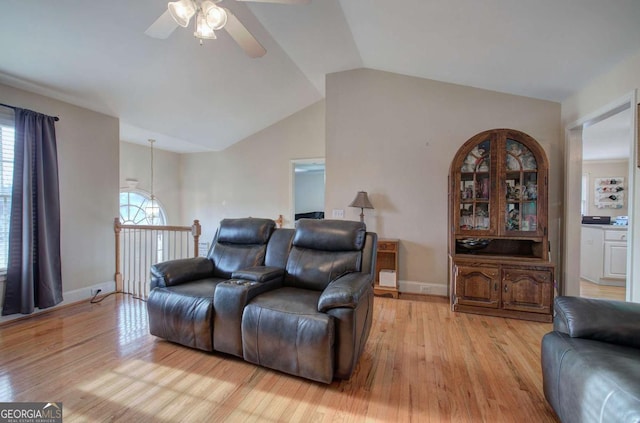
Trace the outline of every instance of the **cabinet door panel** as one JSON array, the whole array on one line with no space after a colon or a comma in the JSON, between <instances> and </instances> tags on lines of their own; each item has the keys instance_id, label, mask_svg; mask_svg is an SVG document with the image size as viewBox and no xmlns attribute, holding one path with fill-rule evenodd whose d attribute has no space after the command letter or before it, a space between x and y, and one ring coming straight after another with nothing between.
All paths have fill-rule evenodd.
<instances>
[{"instance_id":1,"label":"cabinet door panel","mask_svg":"<svg viewBox=\"0 0 640 423\"><path fill-rule=\"evenodd\" d=\"M621 279L626 279L627 250L627 243L604 241L604 278Z\"/></svg>"},{"instance_id":2,"label":"cabinet door panel","mask_svg":"<svg viewBox=\"0 0 640 423\"><path fill-rule=\"evenodd\" d=\"M600 228L583 226L581 230L580 272L580 277L593 282L598 283L602 277L603 273L603 260L604 254L603 249L604 245L603 238L603 232Z\"/></svg>"},{"instance_id":3,"label":"cabinet door panel","mask_svg":"<svg viewBox=\"0 0 640 423\"><path fill-rule=\"evenodd\" d=\"M524 144L508 137L506 141L502 174L504 179L503 192L501 197L504 202L504 225L501 229L506 234L517 236L527 235L541 235L538 225L540 214L538 199L540 181L538 175L538 162L534 153Z\"/></svg>"},{"instance_id":4,"label":"cabinet door panel","mask_svg":"<svg viewBox=\"0 0 640 423\"><path fill-rule=\"evenodd\" d=\"M459 266L456 269L456 281L455 285L456 289L455 295L458 304L491 308L498 308L500 301L500 282L498 269L493 267Z\"/></svg>"},{"instance_id":5,"label":"cabinet door panel","mask_svg":"<svg viewBox=\"0 0 640 423\"><path fill-rule=\"evenodd\" d=\"M533 270L505 267L502 271L502 284L503 288L502 297L502 304L504 309L519 311L523 311L541 313L551 313L551 308L553 279L553 275L551 270Z\"/></svg>"},{"instance_id":6,"label":"cabinet door panel","mask_svg":"<svg viewBox=\"0 0 640 423\"><path fill-rule=\"evenodd\" d=\"M495 232L495 212L492 198L495 197L495 171L492 164L492 158L495 154L492 139L483 139L477 145L473 145L465 155L458 158L455 176L454 201L457 205L453 216L455 229L466 235L481 236L486 236Z\"/></svg>"}]
</instances>

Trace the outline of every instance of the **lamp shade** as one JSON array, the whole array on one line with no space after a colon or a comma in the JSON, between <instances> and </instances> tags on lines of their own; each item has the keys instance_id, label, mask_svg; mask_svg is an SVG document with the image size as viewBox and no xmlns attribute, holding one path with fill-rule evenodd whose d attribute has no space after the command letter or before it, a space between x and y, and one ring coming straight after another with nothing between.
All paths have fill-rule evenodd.
<instances>
[{"instance_id":1,"label":"lamp shade","mask_svg":"<svg viewBox=\"0 0 640 423\"><path fill-rule=\"evenodd\" d=\"M217 38L214 31L208 24L206 18L202 13L198 13L196 17L196 31L194 32L194 36L201 39L215 39Z\"/></svg>"},{"instance_id":2,"label":"lamp shade","mask_svg":"<svg viewBox=\"0 0 640 423\"><path fill-rule=\"evenodd\" d=\"M226 25L227 21L227 14L224 8L219 7L209 0L205 0L201 5L202 12L205 18L207 25L213 30L220 30Z\"/></svg>"},{"instance_id":3,"label":"lamp shade","mask_svg":"<svg viewBox=\"0 0 640 423\"><path fill-rule=\"evenodd\" d=\"M365 208L370 209L374 209L373 205L371 203L368 198L367 192L363 191L359 191L354 199L349 206L350 207L355 207L363 209Z\"/></svg>"},{"instance_id":4,"label":"lamp shade","mask_svg":"<svg viewBox=\"0 0 640 423\"><path fill-rule=\"evenodd\" d=\"M168 9L172 17L177 24L185 28L189 23L190 19L194 16L196 12L196 8L192 0L177 0L179 1L169 2L168 5Z\"/></svg>"}]
</instances>

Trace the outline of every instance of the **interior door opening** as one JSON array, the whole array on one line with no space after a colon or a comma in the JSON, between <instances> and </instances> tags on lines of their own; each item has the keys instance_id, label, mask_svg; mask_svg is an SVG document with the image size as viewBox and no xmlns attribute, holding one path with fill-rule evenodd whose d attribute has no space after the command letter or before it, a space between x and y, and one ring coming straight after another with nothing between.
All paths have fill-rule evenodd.
<instances>
[{"instance_id":1,"label":"interior door opening","mask_svg":"<svg viewBox=\"0 0 640 423\"><path fill-rule=\"evenodd\" d=\"M634 237L635 229L640 217L640 197L635 194L636 186L640 186L640 174L635 158L638 151L637 140L637 97L636 90L599 110L576 121L566 127L565 160L565 183L563 233L563 254L558 289L559 295L583 296L599 296L605 295L582 292L581 281L583 274L581 267L582 250L586 247L597 245L603 248L597 252L597 256L592 252L584 251L585 257L594 263L602 261L602 279L609 280L618 279L624 287L624 301L640 301L640 278L636 276L634 262L639 262L640 248L640 237ZM624 133L627 164L604 171L608 174L596 178L596 171L590 170L589 163L596 156L602 157L604 149L593 156L589 145L591 133L600 126L605 127L618 119L618 131ZM589 209L589 205L618 200L623 197L627 206L626 214L622 209L612 208L609 218L616 223L619 217L628 216L626 230L623 234L610 229L625 229L601 224L601 238L582 238L583 228L592 229L590 225L583 225L583 216L588 216L592 213L605 216L607 207ZM605 146L613 148L613 143L607 139ZM625 185L620 191L616 185L623 181ZM606 257L607 247L613 247ZM621 175L612 175L612 171Z\"/></svg>"},{"instance_id":2,"label":"interior door opening","mask_svg":"<svg viewBox=\"0 0 640 423\"><path fill-rule=\"evenodd\" d=\"M325 160L321 158L315 159L300 159L291 161L291 222L294 222L302 218L324 219L325 184L326 177L325 170Z\"/></svg>"},{"instance_id":3,"label":"interior door opening","mask_svg":"<svg viewBox=\"0 0 640 423\"><path fill-rule=\"evenodd\" d=\"M628 189L633 163L631 152L631 108L627 107L622 110L603 119L583 126L582 139L582 178L580 272L580 296L584 297L626 300L628 233L629 200Z\"/></svg>"}]
</instances>

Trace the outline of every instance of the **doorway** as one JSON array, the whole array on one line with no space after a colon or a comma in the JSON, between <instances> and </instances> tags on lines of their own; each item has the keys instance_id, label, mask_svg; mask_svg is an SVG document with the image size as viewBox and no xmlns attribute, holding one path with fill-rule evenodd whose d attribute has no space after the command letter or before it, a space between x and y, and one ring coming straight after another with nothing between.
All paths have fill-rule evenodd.
<instances>
[{"instance_id":1,"label":"doorway","mask_svg":"<svg viewBox=\"0 0 640 423\"><path fill-rule=\"evenodd\" d=\"M301 218L324 219L325 183L326 178L325 171L325 158L317 158L315 159L303 159L291 160L290 169L291 178L290 189L290 221L294 222Z\"/></svg>"},{"instance_id":2,"label":"doorway","mask_svg":"<svg viewBox=\"0 0 640 423\"><path fill-rule=\"evenodd\" d=\"M582 216L586 210L583 200L583 184L587 188L592 196L588 203L593 203L596 192L592 182L584 183L583 167L590 153L588 143L592 126L598 129L598 124L618 115L618 119L625 120L624 124L628 130L625 136L627 149L626 156L629 160L623 177L627 185L625 201L627 205L628 224L626 232L626 260L625 301L640 301L640 277L636 276L640 271L634 269L633 263L640 258L639 237L634 235L640 213L640 199L635 193L640 177L635 158L637 153L636 136L636 109L637 99L635 89L633 92L602 109L567 126L565 131L566 139L565 148L564 243L560 285L557 289L561 295L581 296L581 271L580 266L582 246ZM587 145L585 150L585 135Z\"/></svg>"},{"instance_id":3,"label":"doorway","mask_svg":"<svg viewBox=\"0 0 640 423\"><path fill-rule=\"evenodd\" d=\"M629 201L628 190L632 146L631 139L631 108L627 107L617 113L583 127L582 140L582 193L581 212L582 216L580 262L580 296L584 297L622 300L626 299L626 280Z\"/></svg>"}]
</instances>

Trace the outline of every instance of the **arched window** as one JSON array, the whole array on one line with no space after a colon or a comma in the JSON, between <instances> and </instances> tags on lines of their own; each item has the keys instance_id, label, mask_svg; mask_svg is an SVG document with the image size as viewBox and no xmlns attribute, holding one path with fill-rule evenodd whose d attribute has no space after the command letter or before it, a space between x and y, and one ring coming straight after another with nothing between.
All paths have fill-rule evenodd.
<instances>
[{"instance_id":1,"label":"arched window","mask_svg":"<svg viewBox=\"0 0 640 423\"><path fill-rule=\"evenodd\" d=\"M153 200L158 211L151 214L152 204L150 195L142 191L134 190L124 190L120 192L120 223L128 225L166 225L166 215L162 206L159 204L157 199Z\"/></svg>"},{"instance_id":2,"label":"arched window","mask_svg":"<svg viewBox=\"0 0 640 423\"><path fill-rule=\"evenodd\" d=\"M153 210L152 205L151 196L143 191L132 189L121 190L119 200L120 205L119 210L121 224L126 225L150 225L161 226L166 225L166 215L163 208L159 203L157 199L154 200L155 210ZM155 250L155 262L159 262L164 261L165 241L163 231L155 232L155 241L151 242L152 251ZM141 241L133 239L134 244L133 248L138 248Z\"/></svg>"}]
</instances>

